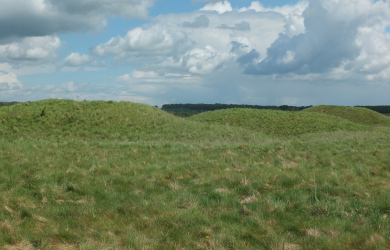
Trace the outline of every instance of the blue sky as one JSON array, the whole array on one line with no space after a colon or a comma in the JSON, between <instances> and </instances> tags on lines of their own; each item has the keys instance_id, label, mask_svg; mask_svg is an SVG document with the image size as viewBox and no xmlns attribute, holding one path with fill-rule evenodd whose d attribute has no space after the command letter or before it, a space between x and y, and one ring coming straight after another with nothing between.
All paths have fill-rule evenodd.
<instances>
[{"instance_id":1,"label":"blue sky","mask_svg":"<svg viewBox=\"0 0 390 250\"><path fill-rule=\"evenodd\" d=\"M389 1L357 0L265 0L261 1L241 0L221 1L181 0L108 0L81 1L31 0L3 0L0 12L0 101L32 101L51 98L62 98L80 100L102 100L131 101L160 106L167 103L226 103L272 105L316 105L323 104L346 105L389 105L390 87L390 5Z\"/></svg>"}]
</instances>

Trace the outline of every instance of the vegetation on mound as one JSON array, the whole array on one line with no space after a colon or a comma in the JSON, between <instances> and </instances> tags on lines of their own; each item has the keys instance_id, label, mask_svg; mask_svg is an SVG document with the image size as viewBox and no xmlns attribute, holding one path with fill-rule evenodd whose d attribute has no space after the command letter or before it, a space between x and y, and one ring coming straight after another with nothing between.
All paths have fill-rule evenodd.
<instances>
[{"instance_id":1,"label":"vegetation on mound","mask_svg":"<svg viewBox=\"0 0 390 250\"><path fill-rule=\"evenodd\" d=\"M302 112L313 112L326 114L335 116L343 118L348 120L354 122L362 124L371 125L390 126L390 118L386 116L372 110L366 108L358 107L333 106L333 105L319 105L321 106L310 107Z\"/></svg>"},{"instance_id":2,"label":"vegetation on mound","mask_svg":"<svg viewBox=\"0 0 390 250\"><path fill-rule=\"evenodd\" d=\"M253 132L241 129L215 126L188 121L174 116L157 108L142 104L128 102L96 101L49 100L35 102L23 103L0 109L0 138L17 139L41 139L45 138L58 139L74 138L88 140L151 140L158 139L183 141L188 140L235 140L235 138L246 138L251 141Z\"/></svg>"},{"instance_id":3,"label":"vegetation on mound","mask_svg":"<svg viewBox=\"0 0 390 250\"><path fill-rule=\"evenodd\" d=\"M361 131L369 129L368 127L345 120L338 117L331 116L310 112L292 112L269 110L241 109L228 109L222 110L202 113L188 118L189 120L201 122L206 122L214 124L220 124L232 126L237 126L270 135L282 137L299 135L307 133L329 132L341 130L348 131Z\"/></svg>"}]
</instances>

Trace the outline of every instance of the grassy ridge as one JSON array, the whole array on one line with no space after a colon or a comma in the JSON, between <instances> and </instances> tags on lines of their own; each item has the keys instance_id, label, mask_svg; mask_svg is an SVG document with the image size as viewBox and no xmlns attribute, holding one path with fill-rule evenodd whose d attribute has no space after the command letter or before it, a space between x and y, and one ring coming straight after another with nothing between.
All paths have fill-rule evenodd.
<instances>
[{"instance_id":1,"label":"grassy ridge","mask_svg":"<svg viewBox=\"0 0 390 250\"><path fill-rule=\"evenodd\" d=\"M194 121L242 127L248 129L266 134L280 137L301 135L308 133L329 132L341 130L346 131L362 131L370 129L370 128L363 125L348 121L344 119L337 117L320 114L312 112L291 112L268 110L242 109L228 109L209 112L207 112L196 115L187 119Z\"/></svg>"},{"instance_id":2,"label":"grassy ridge","mask_svg":"<svg viewBox=\"0 0 390 250\"><path fill-rule=\"evenodd\" d=\"M335 116L306 112L296 117L292 114L275 112L261 114L232 110L243 122L226 126L218 111L209 113L209 119L214 113L219 119L215 124L178 118L154 108L139 104L103 102L78 102L59 100L44 101L0 108L0 249L389 249L390 243L390 134L383 128L360 125ZM278 133L251 127L261 117L267 117L271 120L303 126L305 119L321 127L292 133L297 136L284 137L286 126ZM46 105L45 116L39 116ZM327 125L314 123L318 119Z\"/></svg>"},{"instance_id":3,"label":"grassy ridge","mask_svg":"<svg viewBox=\"0 0 390 250\"><path fill-rule=\"evenodd\" d=\"M149 133L156 128L169 123L174 125L179 120L146 105L126 102L119 103L115 102L91 101L93 102L78 102L70 100L45 100L40 102L26 103L0 109L0 120L2 127L2 133L9 136L25 136L28 138L35 138L39 136L53 136L103 139L107 138L112 139L117 139L135 136L140 133L145 134ZM45 108L44 115L41 113Z\"/></svg>"},{"instance_id":4,"label":"grassy ridge","mask_svg":"<svg viewBox=\"0 0 390 250\"><path fill-rule=\"evenodd\" d=\"M228 128L201 123L192 122L179 118L153 107L147 105L128 102L106 102L102 101L80 102L69 100L45 100L37 102L25 103L0 109L0 138L28 140L33 139L49 139L53 140L64 139L123 141L154 140L182 141L195 140L208 141L225 140L230 142L244 138L248 140L266 139L266 136L257 135L253 137L253 132L232 127ZM40 116L44 108L44 116Z\"/></svg>"},{"instance_id":5,"label":"grassy ridge","mask_svg":"<svg viewBox=\"0 0 390 250\"><path fill-rule=\"evenodd\" d=\"M321 106L310 107L301 112L313 112L332 115L334 116L343 118L353 122L370 125L375 125L390 126L390 118L377 112L370 110L366 108L356 107L333 106L319 105Z\"/></svg>"}]
</instances>

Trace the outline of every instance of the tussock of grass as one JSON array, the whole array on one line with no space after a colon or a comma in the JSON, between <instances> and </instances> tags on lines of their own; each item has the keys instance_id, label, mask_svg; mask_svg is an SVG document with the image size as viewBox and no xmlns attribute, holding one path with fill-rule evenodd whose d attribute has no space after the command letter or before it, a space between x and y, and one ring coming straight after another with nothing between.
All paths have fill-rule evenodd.
<instances>
[{"instance_id":1,"label":"tussock of grass","mask_svg":"<svg viewBox=\"0 0 390 250\"><path fill-rule=\"evenodd\" d=\"M0 109L0 249L389 249L390 243L390 135L382 128L360 125L334 116L307 112L297 116L292 113L274 112L261 114L243 110L231 110L228 117L232 126L226 126L218 112L205 113L211 120L211 114L217 115L216 124L178 118L146 105L108 102L78 102L59 100L48 100ZM293 137L282 137L285 130L267 130L256 125L260 117L266 120L284 122L287 130L288 120L297 126L303 126L305 119L311 123L318 119L325 122L326 126L294 133ZM262 133L281 137L272 139ZM40 116L45 106L45 114Z\"/></svg>"},{"instance_id":2,"label":"tussock of grass","mask_svg":"<svg viewBox=\"0 0 390 250\"><path fill-rule=\"evenodd\" d=\"M335 106L327 105L319 105L321 106L316 106L308 108L301 112L313 112L331 115L333 116L340 117L353 122L362 124L371 125L390 126L390 118L377 112L370 110L366 108L356 107Z\"/></svg>"},{"instance_id":3,"label":"tussock of grass","mask_svg":"<svg viewBox=\"0 0 390 250\"><path fill-rule=\"evenodd\" d=\"M363 131L370 128L337 117L324 115L311 112L290 112L270 110L242 109L226 109L215 111L202 113L188 118L190 120L215 124L219 124L240 127L270 135L281 137L300 135L308 133L330 132L339 130L348 131Z\"/></svg>"}]
</instances>

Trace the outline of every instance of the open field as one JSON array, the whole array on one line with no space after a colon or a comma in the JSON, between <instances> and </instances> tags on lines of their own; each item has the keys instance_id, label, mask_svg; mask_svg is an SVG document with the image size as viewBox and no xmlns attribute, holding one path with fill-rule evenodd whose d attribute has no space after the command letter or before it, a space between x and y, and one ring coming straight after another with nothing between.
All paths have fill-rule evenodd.
<instances>
[{"instance_id":1,"label":"open field","mask_svg":"<svg viewBox=\"0 0 390 250\"><path fill-rule=\"evenodd\" d=\"M390 118L362 108L320 106L297 112L288 112L267 110L229 109L203 113L184 119L146 105L124 102L45 100L0 108L0 249L295 249L390 249Z\"/></svg>"}]
</instances>

